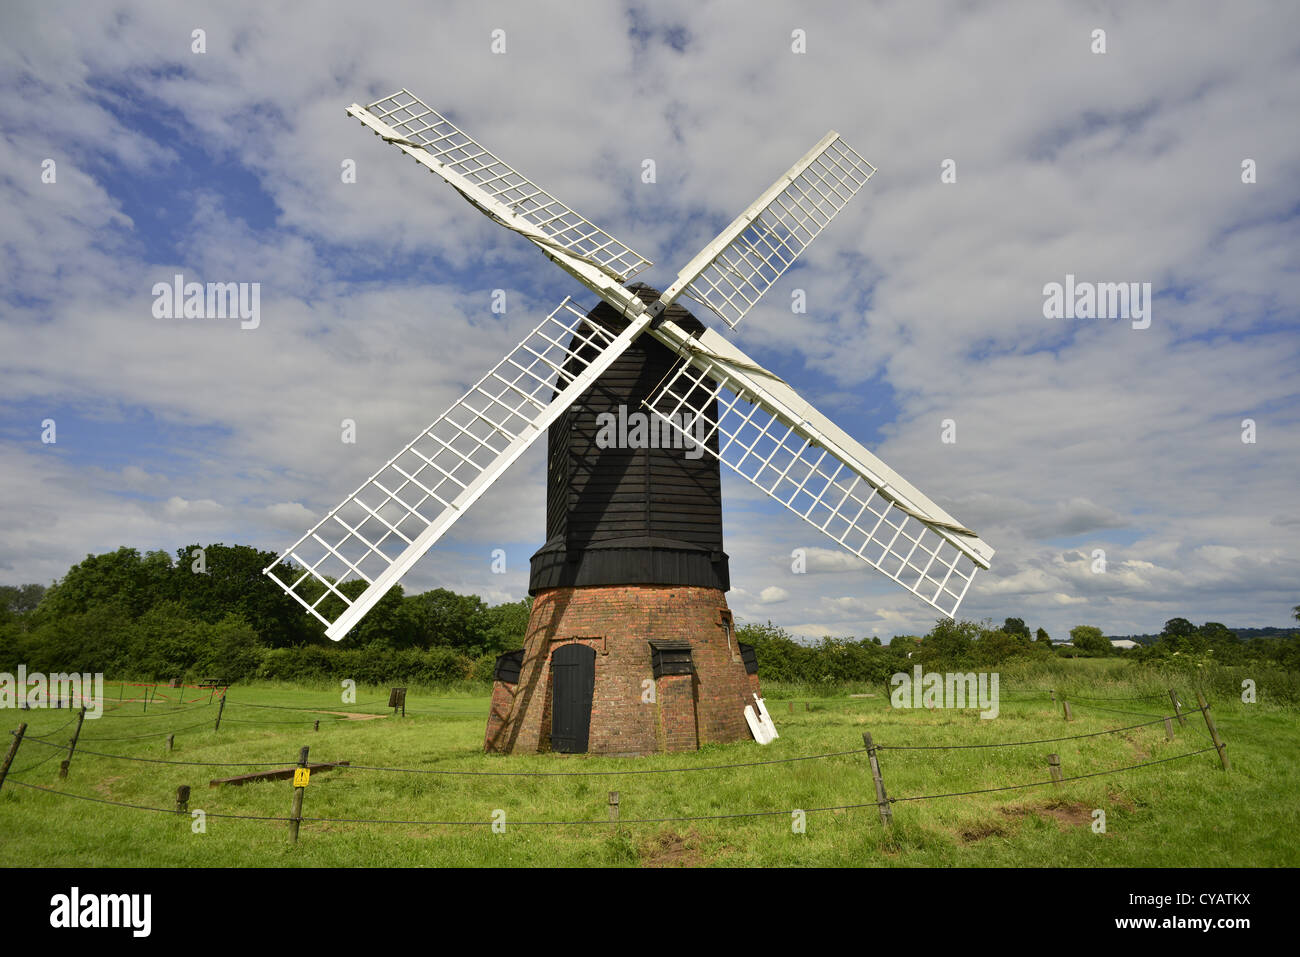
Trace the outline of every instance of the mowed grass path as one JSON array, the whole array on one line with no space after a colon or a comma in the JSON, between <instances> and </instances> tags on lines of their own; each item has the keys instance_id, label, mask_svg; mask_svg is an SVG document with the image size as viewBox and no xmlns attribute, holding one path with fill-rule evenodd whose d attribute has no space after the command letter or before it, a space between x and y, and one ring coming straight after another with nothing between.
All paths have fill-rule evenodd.
<instances>
[{"instance_id":1,"label":"mowed grass path","mask_svg":"<svg viewBox=\"0 0 1300 957\"><path fill-rule=\"evenodd\" d=\"M293 787L285 780L209 789L208 780L256 770L133 762L88 753L206 762L295 762L301 745L311 746L311 760L447 771L636 771L761 761L861 748L865 730L881 745L975 744L1048 738L1132 725L1168 713L1168 701L1073 701L1076 721L1067 724L1049 698L1018 694L1004 685L1000 717L985 721L972 711L892 710L884 698L795 698L795 712L773 687L767 701L782 737L765 749L752 742L709 746L697 753L630 759L554 755L502 756L481 753L487 697L409 694L405 720L386 710L387 689L360 688L354 705L327 691L255 684L231 689L220 733L211 730L217 706L126 705L85 726L68 780L57 779L60 752L26 740L0 796L0 865L7 866L957 866L1295 866L1300 863L1300 716L1293 710L1221 700L1211 702L1233 766L1224 774L1214 753L1053 786L894 804L893 833L884 831L875 807L806 813L806 833L793 834L791 811L875 801L865 753L763 766L664 774L531 777L392 773L342 769L315 774L305 796L304 817L387 819L432 823L303 822L299 844L289 843L287 822L207 818L207 833L192 834L191 818L100 804L16 786L16 781L129 804L172 808L177 784L192 786L191 806L211 813L288 817ZM1058 753L1066 776L1153 761L1210 745L1203 718L1194 712L1169 742L1162 725L1078 740L1004 748L881 752L886 786L895 799L1048 780L1047 753ZM30 733L66 744L68 711L3 712L6 732L27 719ZM698 817L775 810L771 816L621 825L529 822L607 821L609 790L620 791L622 819ZM387 715L364 721L297 711L293 707ZM1151 691L1114 683L1087 692L1119 697ZM493 833L489 824L498 808L506 813L506 833ZM176 750L166 753L163 732L203 724L177 733ZM1092 831L1094 808L1106 812L1106 833ZM1144 713L1109 713L1099 706Z\"/></svg>"}]
</instances>

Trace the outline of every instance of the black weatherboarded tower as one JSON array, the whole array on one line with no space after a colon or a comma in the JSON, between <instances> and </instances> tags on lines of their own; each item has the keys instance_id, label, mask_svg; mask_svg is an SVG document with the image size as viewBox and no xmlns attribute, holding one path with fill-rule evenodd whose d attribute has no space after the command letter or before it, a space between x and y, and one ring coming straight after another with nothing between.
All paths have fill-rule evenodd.
<instances>
[{"instance_id":1,"label":"black weatherboarded tower","mask_svg":"<svg viewBox=\"0 0 1300 957\"><path fill-rule=\"evenodd\" d=\"M716 457L648 413L642 403L677 364L678 357L651 336L636 339L587 393L549 428L548 439L547 541L531 560L530 595L555 587L644 584L696 586L729 590L728 558L723 551L720 468ZM667 308L666 317L692 334L704 331L700 321L676 303ZM616 311L603 302L588 317L615 334L624 323ZM659 292L639 282L630 288L647 304L657 300ZM702 421L692 432L703 438Z\"/></svg>"}]
</instances>

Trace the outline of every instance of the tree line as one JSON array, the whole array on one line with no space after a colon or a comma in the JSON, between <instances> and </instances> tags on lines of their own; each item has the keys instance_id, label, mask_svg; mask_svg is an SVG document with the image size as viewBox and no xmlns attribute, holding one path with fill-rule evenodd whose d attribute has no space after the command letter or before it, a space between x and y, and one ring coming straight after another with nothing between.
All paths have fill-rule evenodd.
<instances>
[{"instance_id":1,"label":"tree line","mask_svg":"<svg viewBox=\"0 0 1300 957\"><path fill-rule=\"evenodd\" d=\"M523 645L532 599L489 605L479 597L439 588L412 595L395 586L347 637L336 644L325 637L323 625L261 573L277 556L248 546L215 544L180 548L175 555L126 547L86 558L48 588L38 584L0 587L0 670L13 671L21 662L34 672L87 671L151 680L182 678L317 680L347 676L364 683L431 683L490 679L496 655ZM1043 627L1032 631L1022 618L1009 617L1003 622L940 619L925 636L899 635L890 640L825 637L815 643L802 643L777 625L748 623L737 629L737 638L756 647L760 679L810 683L881 682L920 663L927 671L993 668L1013 661L1120 655L1138 662L1195 667L1265 663L1300 672L1300 643L1295 636L1242 639L1221 623L1170 619L1154 642L1124 652L1115 649L1097 626L1080 625L1070 630L1072 646L1054 643ZM360 580L337 584L349 596L365 587Z\"/></svg>"},{"instance_id":2,"label":"tree line","mask_svg":"<svg viewBox=\"0 0 1300 957\"><path fill-rule=\"evenodd\" d=\"M261 572L278 556L244 545L193 545L178 549L175 558L161 550L142 553L130 546L88 557L47 588L37 584L0 587L0 664L10 671L19 663L40 671L89 671L154 680L188 676L235 680L258 677L298 680L343 676L362 681L452 681L489 675L496 653L522 646L532 599L495 605L441 588L410 595L395 586L348 636L336 643L325 637L324 626ZM364 582L339 584L345 594Z\"/></svg>"},{"instance_id":3,"label":"tree line","mask_svg":"<svg viewBox=\"0 0 1300 957\"><path fill-rule=\"evenodd\" d=\"M1071 645L1054 643L1043 627L1032 632L1022 619L1009 616L1000 627L988 621L940 619L926 636L900 635L883 645L879 639L827 638L805 644L769 621L766 625L746 624L737 629L738 640L754 645L758 659L760 678L800 683L839 684L852 682L883 683L892 675L920 665L926 670L963 671L994 668L1017 661L1044 662L1060 658L1119 657L1141 664L1195 669L1213 665L1263 664L1300 672L1300 635L1242 641L1235 633L1216 621L1198 627L1182 617L1169 620L1155 642L1129 650L1115 649L1099 627L1084 625L1070 629ZM1294 615L1300 620L1300 605Z\"/></svg>"}]
</instances>

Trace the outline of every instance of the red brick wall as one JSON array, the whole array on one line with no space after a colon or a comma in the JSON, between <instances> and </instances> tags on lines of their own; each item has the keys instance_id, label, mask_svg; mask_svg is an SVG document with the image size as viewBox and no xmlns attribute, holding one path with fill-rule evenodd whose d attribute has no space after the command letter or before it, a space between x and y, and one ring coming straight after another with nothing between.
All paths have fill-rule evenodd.
<instances>
[{"instance_id":1,"label":"red brick wall","mask_svg":"<svg viewBox=\"0 0 1300 957\"><path fill-rule=\"evenodd\" d=\"M662 675L657 682L657 698L659 723L662 730L662 737L658 739L661 749L669 752L698 750L697 713L697 696L698 684L695 675Z\"/></svg>"},{"instance_id":2,"label":"red brick wall","mask_svg":"<svg viewBox=\"0 0 1300 957\"><path fill-rule=\"evenodd\" d=\"M494 685L485 739L485 750L490 751L495 750L492 746L492 742L499 738L512 708L516 686L497 680Z\"/></svg>"},{"instance_id":3,"label":"red brick wall","mask_svg":"<svg viewBox=\"0 0 1300 957\"><path fill-rule=\"evenodd\" d=\"M485 739L485 751L549 751L550 709L550 655L558 645L578 640L596 649L595 680L589 749L591 753L642 754L665 750L693 749L704 743L750 739L743 713L753 683L740 658L734 635L728 635L730 616L722 590L698 587L640 585L547 589L535 596L518 685L496 684ZM695 675L653 678L650 640L685 640L691 643ZM645 692L654 687L653 701Z\"/></svg>"}]
</instances>

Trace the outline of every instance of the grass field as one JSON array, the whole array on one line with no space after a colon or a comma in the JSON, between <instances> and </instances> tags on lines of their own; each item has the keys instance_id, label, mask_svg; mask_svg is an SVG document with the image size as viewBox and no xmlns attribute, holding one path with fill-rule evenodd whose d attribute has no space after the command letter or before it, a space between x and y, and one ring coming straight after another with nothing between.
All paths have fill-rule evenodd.
<instances>
[{"instance_id":1,"label":"grass field","mask_svg":"<svg viewBox=\"0 0 1300 957\"><path fill-rule=\"evenodd\" d=\"M752 742L708 746L699 752L637 759L552 755L500 756L481 753L487 695L443 691L409 695L405 720L386 711L387 689L358 688L356 704L342 705L335 691L266 684L232 687L220 731L212 731L217 705L125 705L85 725L68 780L57 779L61 751L25 740L0 795L0 866L276 866L1295 866L1300 863L1300 715L1292 708L1219 699L1210 701L1233 766L1224 773L1214 752L1058 785L893 804L894 826L887 834L874 806L807 812L805 834L793 833L791 810L867 804L875 800L866 754L709 771L704 767L861 749L864 730L880 745L962 745L1055 738L1142 723L1169 713L1168 699L1087 701L1074 695L1112 699L1161 694L1158 683L1115 680L1098 670L1071 691L1075 721L1067 724L1049 698L1024 692L1050 685L1003 682L1000 717L985 721L970 711L891 709L879 688L873 697L807 696L798 688L765 688L781 738L765 748ZM1169 742L1162 724L1119 733L1018 747L880 752L885 782L893 799L1046 781L1048 752L1059 753L1064 776L1140 764L1211 746L1202 716L1194 712ZM536 776L414 774L341 769L315 774L305 794L304 817L448 823L303 822L299 844L291 845L285 821L227 819L216 814L287 817L293 800L290 781L208 788L209 779L258 770L127 761L88 752L176 761L293 763L304 744L312 760L441 771L641 771L664 768L700 768L684 773ZM63 745L71 731L68 711L5 712L6 731L27 720L30 734ZM207 811L206 833L192 834L191 818L75 799L71 795L170 809L180 783L192 786L191 807ZM529 823L607 821L608 791L619 790L623 821L775 811L769 816L648 823ZM489 823L496 809L505 811L505 833L493 833ZM1105 811L1105 834L1092 830L1094 808ZM384 715L360 719L293 709ZM174 752L165 752L165 733L178 729ZM54 789L58 795L22 787L17 782Z\"/></svg>"}]
</instances>

